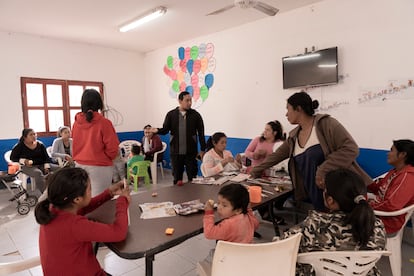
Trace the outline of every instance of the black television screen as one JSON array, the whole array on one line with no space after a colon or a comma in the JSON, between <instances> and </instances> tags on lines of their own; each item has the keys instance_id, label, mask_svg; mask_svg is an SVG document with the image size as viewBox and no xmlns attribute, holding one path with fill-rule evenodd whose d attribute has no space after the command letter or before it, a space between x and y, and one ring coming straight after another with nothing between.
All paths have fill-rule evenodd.
<instances>
[{"instance_id":1,"label":"black television screen","mask_svg":"<svg viewBox=\"0 0 414 276\"><path fill-rule=\"evenodd\" d=\"M337 47L334 47L295 56L284 57L282 60L283 66L283 87L284 89L296 87L331 84L338 83Z\"/></svg>"}]
</instances>

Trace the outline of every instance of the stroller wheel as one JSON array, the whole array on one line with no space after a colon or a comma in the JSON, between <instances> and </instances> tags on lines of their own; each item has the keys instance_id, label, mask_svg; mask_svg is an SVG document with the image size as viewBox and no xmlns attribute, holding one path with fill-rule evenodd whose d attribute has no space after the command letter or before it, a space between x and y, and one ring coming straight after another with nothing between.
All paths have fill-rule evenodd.
<instances>
[{"instance_id":1,"label":"stroller wheel","mask_svg":"<svg viewBox=\"0 0 414 276\"><path fill-rule=\"evenodd\" d=\"M36 196L30 195L31 196L27 196L25 200L25 204L26 202L30 207L34 207L37 203L38 202L38 198Z\"/></svg>"},{"instance_id":2,"label":"stroller wheel","mask_svg":"<svg viewBox=\"0 0 414 276\"><path fill-rule=\"evenodd\" d=\"M25 203L22 203L18 205L17 210L20 215L25 215L29 213L30 212L30 208L29 204Z\"/></svg>"}]
</instances>

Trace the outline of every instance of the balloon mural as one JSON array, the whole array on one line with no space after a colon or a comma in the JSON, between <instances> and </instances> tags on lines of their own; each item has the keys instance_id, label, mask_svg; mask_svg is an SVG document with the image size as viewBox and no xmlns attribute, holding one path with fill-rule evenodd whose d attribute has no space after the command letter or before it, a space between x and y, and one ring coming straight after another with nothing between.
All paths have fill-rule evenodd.
<instances>
[{"instance_id":1,"label":"balloon mural","mask_svg":"<svg viewBox=\"0 0 414 276\"><path fill-rule=\"evenodd\" d=\"M187 48L182 47L178 48L178 57L168 56L163 69L164 73L171 79L171 83L169 91L170 96L174 98L182 91L187 91L192 95L193 101L192 108L197 108L201 106L208 97L211 88L214 82L214 77L213 73L217 62L213 56L214 52L214 45L210 43L205 44L203 43L198 46L186 47Z\"/></svg>"}]
</instances>

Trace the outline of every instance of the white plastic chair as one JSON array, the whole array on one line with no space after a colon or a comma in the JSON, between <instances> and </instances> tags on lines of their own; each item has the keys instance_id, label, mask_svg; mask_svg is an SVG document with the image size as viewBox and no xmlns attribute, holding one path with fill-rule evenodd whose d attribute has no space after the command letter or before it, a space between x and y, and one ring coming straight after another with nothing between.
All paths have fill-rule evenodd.
<instances>
[{"instance_id":1,"label":"white plastic chair","mask_svg":"<svg viewBox=\"0 0 414 276\"><path fill-rule=\"evenodd\" d=\"M52 160L56 160L58 163L59 167L63 167L64 166L64 162L63 162L62 158L58 157L53 157L52 154L52 148L53 150L52 146L50 146L46 148L47 152L49 156Z\"/></svg>"},{"instance_id":2,"label":"white plastic chair","mask_svg":"<svg viewBox=\"0 0 414 276\"><path fill-rule=\"evenodd\" d=\"M19 173L18 177L22 182L23 187L27 190L27 182L29 177L30 177L31 189L33 191L35 191L36 187L35 178L27 175L22 172L20 173ZM21 165L19 163L11 161L10 157L11 155L12 150L10 150L4 153L4 157L5 161L9 164L10 163L19 164L19 170Z\"/></svg>"},{"instance_id":3,"label":"white plastic chair","mask_svg":"<svg viewBox=\"0 0 414 276\"><path fill-rule=\"evenodd\" d=\"M129 154L130 156L132 145L137 145L141 147L141 143L139 141L135 140L124 140L126 141L122 141L119 145L120 150L121 148L121 158L127 161Z\"/></svg>"},{"instance_id":4,"label":"white plastic chair","mask_svg":"<svg viewBox=\"0 0 414 276\"><path fill-rule=\"evenodd\" d=\"M150 165L151 171L152 182L155 186L157 183L157 164L159 164L162 177L163 179L164 177L164 176L162 160L160 162L156 162L158 161L158 155L166 151L167 145L165 142L162 142L162 150L159 151L154 153L153 160Z\"/></svg>"},{"instance_id":5,"label":"white plastic chair","mask_svg":"<svg viewBox=\"0 0 414 276\"><path fill-rule=\"evenodd\" d=\"M200 168L201 172L203 177L207 177L207 174L204 167L203 163L201 163Z\"/></svg>"},{"instance_id":6,"label":"white plastic chair","mask_svg":"<svg viewBox=\"0 0 414 276\"><path fill-rule=\"evenodd\" d=\"M382 255L390 255L390 251L382 251L369 250L365 251L317 251L297 254L297 263L309 264L313 266L316 276L330 276L328 275L337 276L353 276L357 275L364 276L373 268Z\"/></svg>"},{"instance_id":7,"label":"white plastic chair","mask_svg":"<svg viewBox=\"0 0 414 276\"><path fill-rule=\"evenodd\" d=\"M296 261L300 242L302 234L300 233L286 239L276 241L267 243L247 244L218 241L215 251L211 268L211 275L209 263L204 261L197 264L197 271L198 275L210 275L214 276L229 275L247 276L256 275L285 275L283 276L295 275Z\"/></svg>"},{"instance_id":8,"label":"white plastic chair","mask_svg":"<svg viewBox=\"0 0 414 276\"><path fill-rule=\"evenodd\" d=\"M40 265L40 259L39 255L28 259L10 262L4 262L0 263L0 276L7 275L18 272L26 270Z\"/></svg>"},{"instance_id":9,"label":"white plastic chair","mask_svg":"<svg viewBox=\"0 0 414 276\"><path fill-rule=\"evenodd\" d=\"M389 212L374 210L375 215L380 217L385 216L396 216L400 215L405 214L405 221L401 229L397 233L397 234L391 237L387 237L386 246L387 250L391 252L391 254L389 258L391 269L393 276L401 276L402 261L401 246L403 234L405 226L410 218L411 218L413 226L414 224L414 219L412 217L414 210L414 204L397 211ZM414 232L414 226L413 229Z\"/></svg>"}]
</instances>

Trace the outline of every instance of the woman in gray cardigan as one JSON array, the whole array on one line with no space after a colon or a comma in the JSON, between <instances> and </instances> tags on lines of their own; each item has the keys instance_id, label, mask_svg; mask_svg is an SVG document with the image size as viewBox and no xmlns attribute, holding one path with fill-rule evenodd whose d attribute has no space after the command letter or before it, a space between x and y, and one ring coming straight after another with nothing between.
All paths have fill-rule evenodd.
<instances>
[{"instance_id":1,"label":"woman in gray cardigan","mask_svg":"<svg viewBox=\"0 0 414 276\"><path fill-rule=\"evenodd\" d=\"M58 138L57 138L53 141L52 148L52 158L61 158L62 161L67 161L71 163L73 163L72 154L72 138L70 138L71 134L70 128L66 126L63 126L58 129L57 134Z\"/></svg>"}]
</instances>

